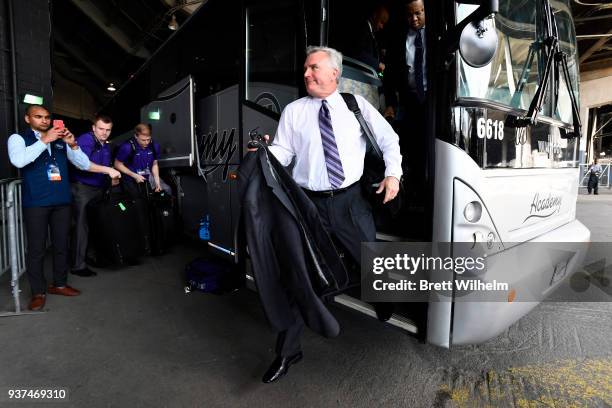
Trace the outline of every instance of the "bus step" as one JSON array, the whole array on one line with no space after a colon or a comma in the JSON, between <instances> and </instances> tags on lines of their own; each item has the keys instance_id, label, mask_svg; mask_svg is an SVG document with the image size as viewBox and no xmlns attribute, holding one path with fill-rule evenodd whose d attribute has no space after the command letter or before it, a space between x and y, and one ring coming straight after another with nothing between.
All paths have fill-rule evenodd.
<instances>
[{"instance_id":1,"label":"bus step","mask_svg":"<svg viewBox=\"0 0 612 408\"><path fill-rule=\"evenodd\" d=\"M335 302L344 306L350 308L374 318L377 318L376 312L372 306L366 303L347 295L339 295L334 297ZM414 322L403 316L396 314L392 314L391 318L386 322L392 325L413 334L418 334L418 329Z\"/></svg>"},{"instance_id":2,"label":"bus step","mask_svg":"<svg viewBox=\"0 0 612 408\"><path fill-rule=\"evenodd\" d=\"M376 235L376 241L391 242L421 242L421 240L390 234L381 232L377 232Z\"/></svg>"}]
</instances>

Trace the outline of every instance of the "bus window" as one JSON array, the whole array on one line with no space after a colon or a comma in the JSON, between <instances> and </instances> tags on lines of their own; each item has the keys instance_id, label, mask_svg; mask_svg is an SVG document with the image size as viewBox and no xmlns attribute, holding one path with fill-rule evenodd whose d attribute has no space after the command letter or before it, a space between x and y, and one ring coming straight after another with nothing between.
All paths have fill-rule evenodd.
<instances>
[{"instance_id":1,"label":"bus window","mask_svg":"<svg viewBox=\"0 0 612 408\"><path fill-rule=\"evenodd\" d=\"M548 168L577 167L576 154L576 138L570 139L561 138L559 128L545 124L520 129L508 128L505 132L504 140L490 139L482 139L486 149L486 162L484 167L489 168Z\"/></svg>"},{"instance_id":2,"label":"bus window","mask_svg":"<svg viewBox=\"0 0 612 408\"><path fill-rule=\"evenodd\" d=\"M373 1L353 2L342 0L334 0L330 2L329 35L328 45L342 52L344 58L343 65L343 74L338 87L339 91L361 95L377 109L381 108L379 91L382 84L379 74L385 50L384 29L380 29L389 21L389 14L386 8L382 11L377 7L378 3ZM367 21L376 13L375 23Z\"/></svg>"},{"instance_id":3,"label":"bus window","mask_svg":"<svg viewBox=\"0 0 612 408\"><path fill-rule=\"evenodd\" d=\"M486 99L501 103L516 108L527 110L537 89L537 85L540 81L539 64L544 62L536 48L536 18L535 7L516 7L511 0L499 0L499 12L496 16L494 23L499 38L497 51L491 63L481 68L473 68L460 59L459 66L459 83L458 96ZM461 21L474 10L477 6L461 4L457 6L457 22Z\"/></svg>"},{"instance_id":4,"label":"bus window","mask_svg":"<svg viewBox=\"0 0 612 408\"><path fill-rule=\"evenodd\" d=\"M574 25L569 5L567 1L551 3L555 12L561 50L568 56L567 60L570 79L577 102L579 100L578 77L578 66L576 36L574 29ZM568 123L573 123L571 102L569 94L569 89L562 74L560 74L559 93L557 108L555 111L555 118L563 122Z\"/></svg>"},{"instance_id":5,"label":"bus window","mask_svg":"<svg viewBox=\"0 0 612 408\"><path fill-rule=\"evenodd\" d=\"M499 14L486 23L497 30L499 44L492 62L482 68L473 68L458 57L458 98L473 98L504 105L517 114L528 109L541 82L547 56L543 52L542 43L545 34L538 23L541 11L536 0L528 0L526 7L518 7L510 0L499 0ZM544 123L524 128L516 128L506 122L506 113L467 108L455 110L455 132L457 145L466 149L474 160L483 168L543 168L576 167L577 144L575 139L564 139L558 128ZM568 1L556 2L556 17L562 50L567 53L571 82L576 93L578 83L575 36ZM552 115L552 86L548 88L541 114L545 117L552 117L572 125L572 111L568 88L560 74L559 99L554 115ZM460 21L472 12L476 6L459 3L456 7L456 20ZM463 128L463 123L472 123L476 136L466 133Z\"/></svg>"},{"instance_id":6,"label":"bus window","mask_svg":"<svg viewBox=\"0 0 612 408\"><path fill-rule=\"evenodd\" d=\"M246 99L279 114L286 105L298 97L298 75L302 70L298 67L297 58L301 59L302 52L298 52L299 35L297 30L305 24L299 24L297 2L267 4L246 7Z\"/></svg>"}]
</instances>

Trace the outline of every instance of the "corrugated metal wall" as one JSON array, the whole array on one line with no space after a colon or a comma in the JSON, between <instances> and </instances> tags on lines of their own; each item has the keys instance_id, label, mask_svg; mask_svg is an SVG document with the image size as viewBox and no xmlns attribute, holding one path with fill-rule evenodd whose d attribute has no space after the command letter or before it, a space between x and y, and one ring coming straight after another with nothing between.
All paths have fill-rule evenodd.
<instances>
[{"instance_id":1,"label":"corrugated metal wall","mask_svg":"<svg viewBox=\"0 0 612 408\"><path fill-rule=\"evenodd\" d=\"M3 0L0 4L0 178L5 178L15 174L15 169L11 166L7 156L6 141L10 135L14 132L15 126L13 118L13 71L11 61L11 52L16 51L16 60L17 90L19 100L18 125L21 132L26 125L23 121L26 105L21 102L25 93L35 94L44 98L44 103L50 110L52 104L51 29L51 21L50 2L46 0ZM15 51L11 43L10 22L12 17L15 29ZM13 6L13 16L10 16L9 5L11 1Z\"/></svg>"}]
</instances>

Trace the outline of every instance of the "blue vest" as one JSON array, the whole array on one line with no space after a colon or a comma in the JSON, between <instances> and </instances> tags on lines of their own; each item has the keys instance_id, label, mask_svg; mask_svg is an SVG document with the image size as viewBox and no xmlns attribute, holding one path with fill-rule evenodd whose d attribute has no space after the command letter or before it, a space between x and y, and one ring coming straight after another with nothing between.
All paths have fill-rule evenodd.
<instances>
[{"instance_id":1,"label":"blue vest","mask_svg":"<svg viewBox=\"0 0 612 408\"><path fill-rule=\"evenodd\" d=\"M68 205L71 201L71 194L68 176L67 154L66 149L70 148L60 139L51 143L51 150L53 154L50 156L46 148L34 161L21 169L23 178L22 191L22 204L24 208L35 207L41 207L61 205ZM50 163L54 163L59 168L61 176L61 181L50 181L47 172ZM28 129L23 137L26 147L36 143L38 140L32 130Z\"/></svg>"}]
</instances>

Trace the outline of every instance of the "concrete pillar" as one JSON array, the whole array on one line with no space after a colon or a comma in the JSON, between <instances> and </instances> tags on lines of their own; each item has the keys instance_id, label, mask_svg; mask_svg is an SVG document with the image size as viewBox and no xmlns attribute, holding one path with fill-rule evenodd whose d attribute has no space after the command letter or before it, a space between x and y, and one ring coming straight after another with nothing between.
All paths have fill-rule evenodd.
<instances>
[{"instance_id":1,"label":"concrete pillar","mask_svg":"<svg viewBox=\"0 0 612 408\"><path fill-rule=\"evenodd\" d=\"M589 151L593 146L586 146L589 119L588 114L590 109L609 104L612 104L612 67L605 69L581 73L580 92L580 115L583 126L580 147L580 151Z\"/></svg>"}]
</instances>

